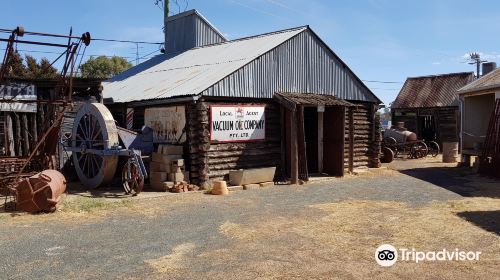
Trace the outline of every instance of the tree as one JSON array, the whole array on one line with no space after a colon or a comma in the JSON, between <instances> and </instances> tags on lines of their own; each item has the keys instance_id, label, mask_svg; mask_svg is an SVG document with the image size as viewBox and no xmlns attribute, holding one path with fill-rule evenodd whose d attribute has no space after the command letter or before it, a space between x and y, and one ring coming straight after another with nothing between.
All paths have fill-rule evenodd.
<instances>
[{"instance_id":1,"label":"tree","mask_svg":"<svg viewBox=\"0 0 500 280\"><path fill-rule=\"evenodd\" d=\"M26 55L24 61L20 54L16 52L13 52L9 60L7 74L8 77L16 78L35 79L48 79L57 78L59 75L57 69L53 67L48 59L42 58L39 63L33 56Z\"/></svg>"},{"instance_id":2,"label":"tree","mask_svg":"<svg viewBox=\"0 0 500 280\"><path fill-rule=\"evenodd\" d=\"M91 78L106 79L118 74L132 67L132 64L122 57L114 56L110 58L105 56L99 56L95 58L91 57L89 60L80 66L82 77L87 78Z\"/></svg>"},{"instance_id":3,"label":"tree","mask_svg":"<svg viewBox=\"0 0 500 280\"><path fill-rule=\"evenodd\" d=\"M26 60L26 78L33 79L48 79L57 78L59 75L57 69L54 68L49 60L43 57L38 63L35 58L27 54L25 58Z\"/></svg>"}]
</instances>

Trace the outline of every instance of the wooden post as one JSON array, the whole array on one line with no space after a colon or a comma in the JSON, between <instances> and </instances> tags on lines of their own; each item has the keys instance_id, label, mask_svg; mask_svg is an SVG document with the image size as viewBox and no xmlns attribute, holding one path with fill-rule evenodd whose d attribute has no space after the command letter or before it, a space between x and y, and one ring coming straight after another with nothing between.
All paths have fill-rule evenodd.
<instances>
[{"instance_id":1,"label":"wooden post","mask_svg":"<svg viewBox=\"0 0 500 280\"><path fill-rule=\"evenodd\" d=\"M291 135L290 139L291 155L290 157L291 161L291 184L298 184L299 182L299 176L298 155L297 134L297 111L292 111L291 114L291 127L290 125Z\"/></svg>"},{"instance_id":2,"label":"wooden post","mask_svg":"<svg viewBox=\"0 0 500 280\"><path fill-rule=\"evenodd\" d=\"M15 144L17 156L20 157L24 154L22 154L21 135L21 124L20 119L18 115L14 113L14 117L15 125L14 124L15 130Z\"/></svg>"},{"instance_id":3,"label":"wooden post","mask_svg":"<svg viewBox=\"0 0 500 280\"><path fill-rule=\"evenodd\" d=\"M22 123L21 125L22 131L22 135L23 139L22 140L23 148L23 152L25 156L28 156L30 153L30 139L29 134L28 119L26 113L23 113L21 116Z\"/></svg>"},{"instance_id":4,"label":"wooden post","mask_svg":"<svg viewBox=\"0 0 500 280\"><path fill-rule=\"evenodd\" d=\"M6 128L7 136L7 145L6 143L7 151L7 155L11 156L15 156L15 152L14 139L13 125L12 118L10 113L6 113L6 120L7 130Z\"/></svg>"},{"instance_id":5,"label":"wooden post","mask_svg":"<svg viewBox=\"0 0 500 280\"><path fill-rule=\"evenodd\" d=\"M353 172L354 166L354 109L351 107L349 107L349 113L348 111L349 117L349 161L348 159L349 167L349 172Z\"/></svg>"},{"instance_id":6,"label":"wooden post","mask_svg":"<svg viewBox=\"0 0 500 280\"><path fill-rule=\"evenodd\" d=\"M322 174L323 172L323 149L324 123L324 112L318 111L318 173Z\"/></svg>"}]
</instances>

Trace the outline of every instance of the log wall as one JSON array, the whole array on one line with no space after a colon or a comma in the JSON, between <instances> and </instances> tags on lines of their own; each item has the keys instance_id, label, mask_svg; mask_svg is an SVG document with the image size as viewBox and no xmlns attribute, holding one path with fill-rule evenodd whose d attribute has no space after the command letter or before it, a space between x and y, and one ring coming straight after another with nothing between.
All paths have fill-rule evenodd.
<instances>
[{"instance_id":1,"label":"log wall","mask_svg":"<svg viewBox=\"0 0 500 280\"><path fill-rule=\"evenodd\" d=\"M354 103L358 106L346 110L345 121L346 119L345 132L344 165L344 170L349 171L350 139L350 133L349 129L350 125L349 110L353 110L353 125L354 127L352 135L353 139L353 164L353 168L364 166L371 167L380 167L380 147L381 143L380 128L380 122L375 113L376 109L374 108L372 103Z\"/></svg>"},{"instance_id":2,"label":"log wall","mask_svg":"<svg viewBox=\"0 0 500 280\"><path fill-rule=\"evenodd\" d=\"M281 141L280 112L279 105L269 100L264 101L244 102L206 100L193 103L187 106L187 129L189 153L189 158L188 162L191 173L191 179L202 187L206 187L210 180L228 179L229 170L274 166L278 166L278 171L281 163ZM245 105L266 104L265 114L266 118L266 139L262 141L239 143L210 143L210 105L223 105Z\"/></svg>"}]
</instances>

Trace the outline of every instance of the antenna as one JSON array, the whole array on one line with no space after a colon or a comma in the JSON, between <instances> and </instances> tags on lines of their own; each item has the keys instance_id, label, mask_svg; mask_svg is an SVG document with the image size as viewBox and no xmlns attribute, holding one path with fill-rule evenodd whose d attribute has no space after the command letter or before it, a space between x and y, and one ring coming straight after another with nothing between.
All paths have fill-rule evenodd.
<instances>
[{"instance_id":1,"label":"antenna","mask_svg":"<svg viewBox=\"0 0 500 280\"><path fill-rule=\"evenodd\" d=\"M469 60L472 61L467 64L473 65L476 64L477 69L477 73L476 75L479 80L480 76L480 68L481 64L489 61L483 60L481 60L480 53L474 52L469 54Z\"/></svg>"}]
</instances>

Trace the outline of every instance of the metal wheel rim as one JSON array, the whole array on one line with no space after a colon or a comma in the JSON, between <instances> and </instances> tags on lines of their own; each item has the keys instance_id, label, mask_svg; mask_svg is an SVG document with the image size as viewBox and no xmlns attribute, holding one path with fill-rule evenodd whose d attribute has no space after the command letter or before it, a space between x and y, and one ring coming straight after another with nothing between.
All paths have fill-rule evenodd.
<instances>
[{"instance_id":1,"label":"metal wheel rim","mask_svg":"<svg viewBox=\"0 0 500 280\"><path fill-rule=\"evenodd\" d=\"M122 180L125 191L128 194L139 194L142 190L144 186L144 178L140 175L138 167L136 163L134 162L127 162L122 171ZM130 166L130 176L128 170L128 166Z\"/></svg>"}]
</instances>

